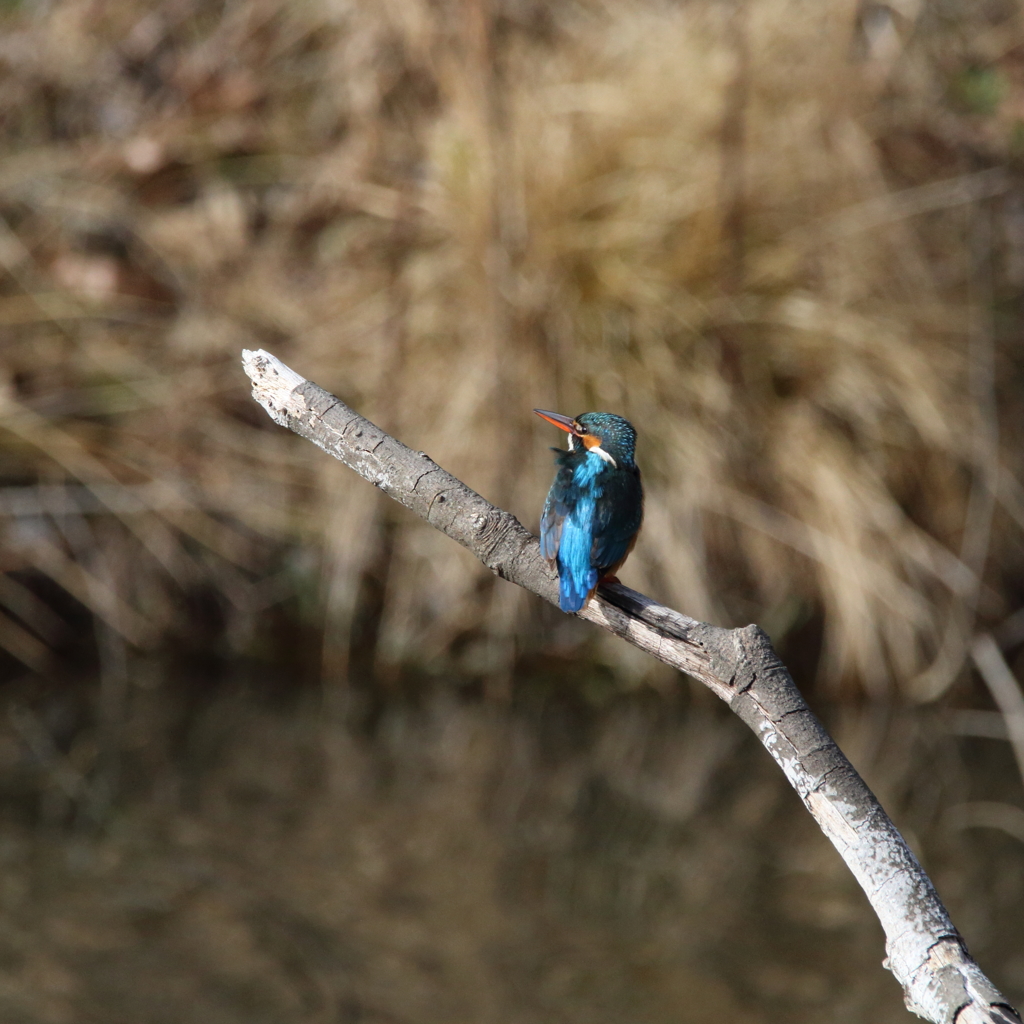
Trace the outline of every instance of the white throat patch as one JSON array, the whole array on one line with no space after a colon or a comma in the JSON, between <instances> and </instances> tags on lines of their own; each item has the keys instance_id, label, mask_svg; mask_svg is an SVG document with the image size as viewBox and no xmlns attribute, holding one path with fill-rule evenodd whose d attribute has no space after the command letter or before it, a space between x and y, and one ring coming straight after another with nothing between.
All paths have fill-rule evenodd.
<instances>
[{"instance_id":1,"label":"white throat patch","mask_svg":"<svg viewBox=\"0 0 1024 1024\"><path fill-rule=\"evenodd\" d=\"M615 468L617 468L617 464L614 458L601 447L599 446L595 446L588 449L588 452L598 455L603 460L611 464Z\"/></svg>"}]
</instances>

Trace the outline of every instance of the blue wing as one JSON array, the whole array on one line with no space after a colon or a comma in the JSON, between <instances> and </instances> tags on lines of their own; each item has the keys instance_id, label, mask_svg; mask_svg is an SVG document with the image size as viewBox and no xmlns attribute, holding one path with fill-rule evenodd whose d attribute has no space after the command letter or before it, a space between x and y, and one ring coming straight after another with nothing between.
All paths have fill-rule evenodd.
<instances>
[{"instance_id":1,"label":"blue wing","mask_svg":"<svg viewBox=\"0 0 1024 1024\"><path fill-rule=\"evenodd\" d=\"M550 562L556 561L564 523L568 510L554 501L550 492L541 518L540 529L540 549L542 556Z\"/></svg>"},{"instance_id":2,"label":"blue wing","mask_svg":"<svg viewBox=\"0 0 1024 1024\"><path fill-rule=\"evenodd\" d=\"M559 459L555 459L560 463L546 500L540 523L540 548L542 556L550 562L554 562L558 554L564 521L569 514L571 507L570 496L573 490L573 468ZM556 450L556 456L566 455L560 450Z\"/></svg>"},{"instance_id":3,"label":"blue wing","mask_svg":"<svg viewBox=\"0 0 1024 1024\"><path fill-rule=\"evenodd\" d=\"M592 497L584 497L577 502L571 514L565 518L562 524L560 544L557 558L559 570L560 606L564 612L577 612L583 605L589 593L597 584L598 570L592 563L591 554L594 542L593 533L595 502Z\"/></svg>"},{"instance_id":4,"label":"blue wing","mask_svg":"<svg viewBox=\"0 0 1024 1024\"><path fill-rule=\"evenodd\" d=\"M597 581L597 572L591 562L591 550L593 546L593 524L595 504L593 493L583 492L574 477L577 461L566 458L568 453L559 452L559 467L547 497L540 522L540 549L543 557L557 564L559 579L559 601L562 611L575 612L580 609Z\"/></svg>"},{"instance_id":5,"label":"blue wing","mask_svg":"<svg viewBox=\"0 0 1024 1024\"><path fill-rule=\"evenodd\" d=\"M631 549L642 522L643 508L642 488L638 471L617 473L605 482L603 500L596 505L592 530L593 542L591 561L602 572L615 567L622 562Z\"/></svg>"}]
</instances>

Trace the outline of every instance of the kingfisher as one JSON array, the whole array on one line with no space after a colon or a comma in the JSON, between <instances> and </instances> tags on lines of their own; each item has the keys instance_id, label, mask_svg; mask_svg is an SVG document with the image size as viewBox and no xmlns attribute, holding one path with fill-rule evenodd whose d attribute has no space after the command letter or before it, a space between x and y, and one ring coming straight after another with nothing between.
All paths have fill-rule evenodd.
<instances>
[{"instance_id":1,"label":"kingfisher","mask_svg":"<svg viewBox=\"0 0 1024 1024\"><path fill-rule=\"evenodd\" d=\"M539 546L544 557L558 567L560 608L566 613L578 613L601 581L611 582L635 544L643 516L643 496L640 472L634 460L637 433L631 423L619 415L603 412L588 412L574 418L535 408L534 413L568 433L568 450L553 448L557 470L542 513Z\"/></svg>"}]
</instances>

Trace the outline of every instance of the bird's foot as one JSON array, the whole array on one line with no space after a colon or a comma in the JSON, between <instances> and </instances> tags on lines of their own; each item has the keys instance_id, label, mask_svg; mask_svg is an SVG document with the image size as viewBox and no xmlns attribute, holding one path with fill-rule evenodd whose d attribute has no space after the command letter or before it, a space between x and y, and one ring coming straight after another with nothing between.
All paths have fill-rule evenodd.
<instances>
[{"instance_id":1,"label":"bird's foot","mask_svg":"<svg viewBox=\"0 0 1024 1024\"><path fill-rule=\"evenodd\" d=\"M598 585L607 584L621 584L621 582L617 576L613 575L608 575L601 577L598 581Z\"/></svg>"}]
</instances>

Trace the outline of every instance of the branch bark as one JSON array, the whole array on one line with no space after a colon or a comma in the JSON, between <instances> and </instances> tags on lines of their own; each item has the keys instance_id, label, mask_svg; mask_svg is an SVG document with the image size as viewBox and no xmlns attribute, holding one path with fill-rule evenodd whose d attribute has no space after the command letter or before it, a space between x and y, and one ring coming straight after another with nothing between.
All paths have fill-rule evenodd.
<instances>
[{"instance_id":1,"label":"branch bark","mask_svg":"<svg viewBox=\"0 0 1024 1024\"><path fill-rule=\"evenodd\" d=\"M756 625L731 630L696 621L621 585L605 585L578 614L707 685L758 735L828 839L833 843L864 890L886 933L886 966L903 986L907 1008L935 1024L1020 1024L1020 1016L975 964L926 873L872 793L806 704L764 632ZM434 463L425 453L411 450L264 351L243 352L243 367L253 382L253 396L276 422L306 437L476 555L494 573L558 605L558 579L539 553L538 541L511 514L497 508Z\"/></svg>"}]
</instances>

